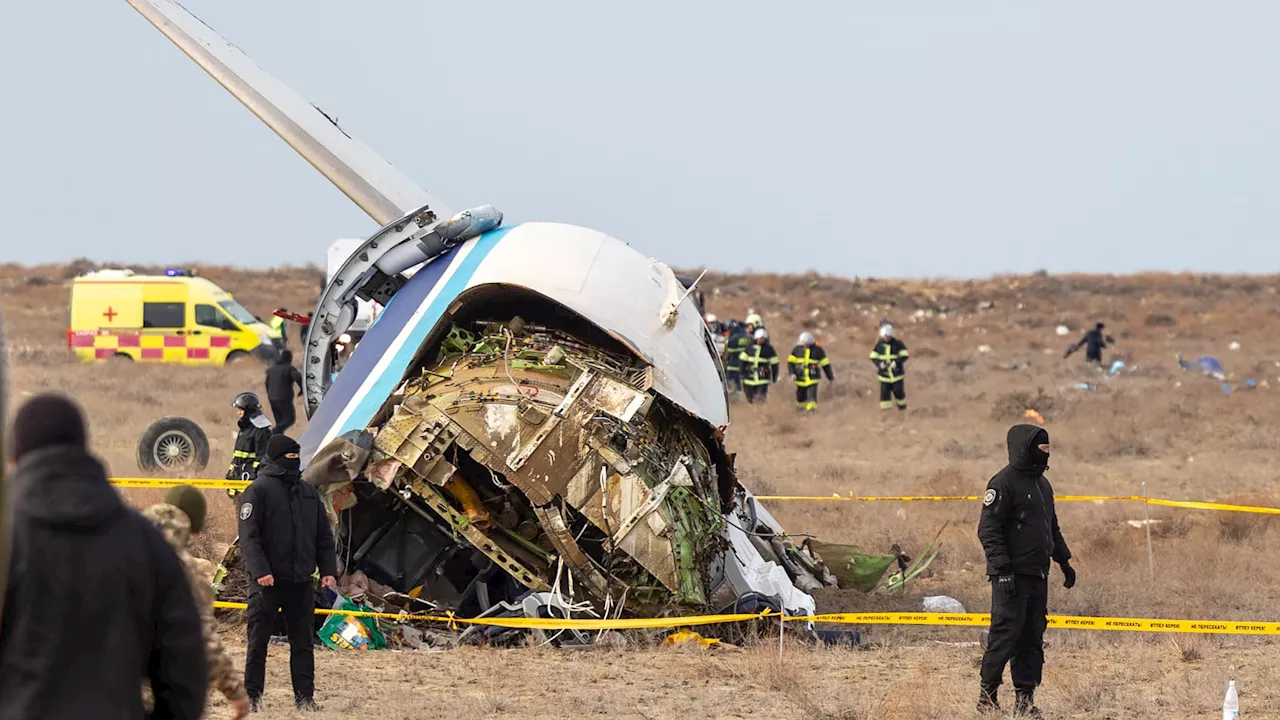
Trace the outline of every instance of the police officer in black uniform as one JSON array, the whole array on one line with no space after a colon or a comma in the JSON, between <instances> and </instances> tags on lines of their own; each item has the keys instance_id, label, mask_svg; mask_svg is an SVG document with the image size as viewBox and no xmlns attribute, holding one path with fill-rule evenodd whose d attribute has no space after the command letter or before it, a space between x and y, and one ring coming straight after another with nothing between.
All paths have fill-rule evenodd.
<instances>
[{"instance_id":1,"label":"police officer in black uniform","mask_svg":"<svg viewBox=\"0 0 1280 720\"><path fill-rule=\"evenodd\" d=\"M254 481L239 498L239 541L249 579L248 608L248 645L245 669L245 686L253 711L259 711L264 688L267 648L277 611L283 611L290 648L290 667L296 707L301 710L319 710L314 700L313 624L315 605L313 575L318 569L323 587L336 587L336 556L333 535L323 503L314 487L301 480L298 442L284 435L273 435L267 444L266 455Z\"/></svg>"},{"instance_id":2,"label":"police officer in black uniform","mask_svg":"<svg viewBox=\"0 0 1280 720\"><path fill-rule=\"evenodd\" d=\"M1009 464L990 480L985 493L977 532L987 559L987 573L992 584L991 623L987 648L981 665L981 691L977 709L989 712L998 711L997 691L1006 665L1012 661L1012 678L1016 693L1015 714L1035 718L1043 717L1034 704L1034 689L1040 684L1043 664L1043 636L1046 626L1048 577L1051 559L1059 564L1065 578L1064 587L1072 588L1077 577L1069 562L1071 554L1058 526L1052 486L1044 477L1050 455L1049 434L1041 427L1024 424L1012 427L1008 433Z\"/></svg>"},{"instance_id":3,"label":"police officer in black uniform","mask_svg":"<svg viewBox=\"0 0 1280 720\"><path fill-rule=\"evenodd\" d=\"M233 458L226 475L227 480L251 481L255 479L258 471L259 465L266 451L266 445L272 434L271 423L262 411L260 400L254 393L245 392L237 395L232 404L237 411L239 429L234 446ZM228 490L228 495L234 498L239 494L240 490Z\"/></svg>"}]
</instances>

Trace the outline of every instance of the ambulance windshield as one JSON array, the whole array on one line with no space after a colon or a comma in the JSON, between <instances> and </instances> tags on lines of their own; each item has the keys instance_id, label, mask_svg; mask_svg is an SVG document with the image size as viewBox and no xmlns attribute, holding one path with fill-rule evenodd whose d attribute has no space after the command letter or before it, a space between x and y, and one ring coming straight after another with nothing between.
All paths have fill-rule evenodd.
<instances>
[{"instance_id":1,"label":"ambulance windshield","mask_svg":"<svg viewBox=\"0 0 1280 720\"><path fill-rule=\"evenodd\" d=\"M260 321L256 318L237 302L233 300L225 300L219 302L220 307L230 315L236 322L246 325L256 323Z\"/></svg>"}]
</instances>

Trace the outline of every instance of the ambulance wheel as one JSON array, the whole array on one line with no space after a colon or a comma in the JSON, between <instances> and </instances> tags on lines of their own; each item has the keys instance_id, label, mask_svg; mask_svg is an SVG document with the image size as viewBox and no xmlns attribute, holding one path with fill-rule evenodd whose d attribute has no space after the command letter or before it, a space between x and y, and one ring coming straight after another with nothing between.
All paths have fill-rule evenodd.
<instances>
[{"instance_id":1,"label":"ambulance wheel","mask_svg":"<svg viewBox=\"0 0 1280 720\"><path fill-rule=\"evenodd\" d=\"M133 362L134 358L126 353L119 353L119 352L112 355L109 359L111 362L116 363Z\"/></svg>"},{"instance_id":2,"label":"ambulance wheel","mask_svg":"<svg viewBox=\"0 0 1280 720\"><path fill-rule=\"evenodd\" d=\"M201 470L207 466L210 454L210 448L207 436L196 423L181 417L164 417L152 423L140 437L137 447L137 461L140 469L147 471L178 472Z\"/></svg>"},{"instance_id":3,"label":"ambulance wheel","mask_svg":"<svg viewBox=\"0 0 1280 720\"><path fill-rule=\"evenodd\" d=\"M237 364L249 357L249 353L239 350L229 352L224 363L227 366L232 366Z\"/></svg>"}]
</instances>

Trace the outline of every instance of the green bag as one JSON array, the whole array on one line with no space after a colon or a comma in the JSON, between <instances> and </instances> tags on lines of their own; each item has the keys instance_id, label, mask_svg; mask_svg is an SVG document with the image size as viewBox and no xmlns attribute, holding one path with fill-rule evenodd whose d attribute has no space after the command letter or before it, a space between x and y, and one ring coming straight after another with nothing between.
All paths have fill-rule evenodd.
<instances>
[{"instance_id":1,"label":"green bag","mask_svg":"<svg viewBox=\"0 0 1280 720\"><path fill-rule=\"evenodd\" d=\"M378 628L374 618L340 614L333 614L323 625L318 634L324 645L334 650L370 650L385 649L387 646L385 638ZM334 608L338 613L350 612L370 612L369 608L355 603L340 594Z\"/></svg>"}]
</instances>

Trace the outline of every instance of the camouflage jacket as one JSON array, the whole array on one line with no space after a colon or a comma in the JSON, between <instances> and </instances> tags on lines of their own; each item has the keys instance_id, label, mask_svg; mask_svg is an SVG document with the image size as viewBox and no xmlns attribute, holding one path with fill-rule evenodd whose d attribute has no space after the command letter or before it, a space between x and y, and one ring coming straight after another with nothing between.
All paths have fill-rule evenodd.
<instances>
[{"instance_id":1,"label":"camouflage jacket","mask_svg":"<svg viewBox=\"0 0 1280 720\"><path fill-rule=\"evenodd\" d=\"M185 565L195 598L201 613L210 673L210 684L221 692L229 700L243 698L246 694L241 674L236 668L233 660L222 644L216 630L213 612L214 591L211 583L215 569L212 563L194 556L191 551L190 540L190 524L185 512L176 506L160 503L145 510L143 514L158 527Z\"/></svg>"}]
</instances>

